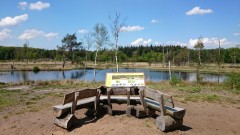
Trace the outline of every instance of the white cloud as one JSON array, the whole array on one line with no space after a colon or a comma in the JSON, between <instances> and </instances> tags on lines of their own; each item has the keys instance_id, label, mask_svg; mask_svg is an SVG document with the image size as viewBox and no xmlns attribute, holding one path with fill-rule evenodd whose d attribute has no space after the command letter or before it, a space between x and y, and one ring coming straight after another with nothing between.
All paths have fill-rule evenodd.
<instances>
[{"instance_id":1,"label":"white cloud","mask_svg":"<svg viewBox=\"0 0 240 135\"><path fill-rule=\"evenodd\" d=\"M159 23L159 20L153 19L152 18L151 23L154 24Z\"/></svg>"},{"instance_id":2,"label":"white cloud","mask_svg":"<svg viewBox=\"0 0 240 135\"><path fill-rule=\"evenodd\" d=\"M25 14L21 15L13 17L6 17L0 20L0 27L13 26L18 24L22 22L27 20L28 18L28 14Z\"/></svg>"},{"instance_id":3,"label":"white cloud","mask_svg":"<svg viewBox=\"0 0 240 135\"><path fill-rule=\"evenodd\" d=\"M234 36L240 36L240 33L233 33Z\"/></svg>"},{"instance_id":4,"label":"white cloud","mask_svg":"<svg viewBox=\"0 0 240 135\"><path fill-rule=\"evenodd\" d=\"M34 29L28 29L23 32L25 33L22 33L19 37L19 39L24 40L29 40L43 35L44 33L45 32Z\"/></svg>"},{"instance_id":5,"label":"white cloud","mask_svg":"<svg viewBox=\"0 0 240 135\"><path fill-rule=\"evenodd\" d=\"M28 4L27 2L23 1L24 2L19 2L18 7L23 10L25 10L27 8Z\"/></svg>"},{"instance_id":6,"label":"white cloud","mask_svg":"<svg viewBox=\"0 0 240 135\"><path fill-rule=\"evenodd\" d=\"M203 38L202 40L203 42L205 47L203 48L214 48L218 47L219 43L218 38ZM220 38L220 43L221 47L233 44L233 42L230 42L226 39L228 38ZM189 42L189 46L190 48L194 48L195 45L198 41L198 39L190 39Z\"/></svg>"},{"instance_id":7,"label":"white cloud","mask_svg":"<svg viewBox=\"0 0 240 135\"><path fill-rule=\"evenodd\" d=\"M49 39L49 40L57 37L58 35L58 33L56 33L50 32L52 33L48 33L44 35L45 37Z\"/></svg>"},{"instance_id":8,"label":"white cloud","mask_svg":"<svg viewBox=\"0 0 240 135\"><path fill-rule=\"evenodd\" d=\"M52 32L46 33L40 30L32 29L28 29L24 31L18 38L22 40L28 40L33 39L39 37L44 37L48 39L49 40L57 37L58 35L58 33Z\"/></svg>"},{"instance_id":9,"label":"white cloud","mask_svg":"<svg viewBox=\"0 0 240 135\"><path fill-rule=\"evenodd\" d=\"M122 32L126 32L139 31L144 30L144 27L138 26L124 26L122 27L121 27L120 31Z\"/></svg>"},{"instance_id":10,"label":"white cloud","mask_svg":"<svg viewBox=\"0 0 240 135\"><path fill-rule=\"evenodd\" d=\"M156 45L161 45L163 43L161 42L157 41L153 43Z\"/></svg>"},{"instance_id":11,"label":"white cloud","mask_svg":"<svg viewBox=\"0 0 240 135\"><path fill-rule=\"evenodd\" d=\"M169 41L165 43L169 45L174 45L187 46L187 43L185 43L178 41Z\"/></svg>"},{"instance_id":12,"label":"white cloud","mask_svg":"<svg viewBox=\"0 0 240 135\"><path fill-rule=\"evenodd\" d=\"M136 40L132 42L131 41L131 45L135 46L144 45L149 45L152 41L152 39L145 40L142 38L140 38Z\"/></svg>"},{"instance_id":13,"label":"white cloud","mask_svg":"<svg viewBox=\"0 0 240 135\"><path fill-rule=\"evenodd\" d=\"M10 37L10 34L8 34L12 31L9 29L5 28L1 31L0 32L0 41L2 41Z\"/></svg>"},{"instance_id":14,"label":"white cloud","mask_svg":"<svg viewBox=\"0 0 240 135\"><path fill-rule=\"evenodd\" d=\"M81 29L77 31L79 32L77 33L84 34L89 32L89 31L85 29Z\"/></svg>"},{"instance_id":15,"label":"white cloud","mask_svg":"<svg viewBox=\"0 0 240 135\"><path fill-rule=\"evenodd\" d=\"M30 3L29 8L29 9L34 10L41 10L45 8L49 8L50 7L50 3L44 2L46 3L39 1L35 3Z\"/></svg>"},{"instance_id":16,"label":"white cloud","mask_svg":"<svg viewBox=\"0 0 240 135\"><path fill-rule=\"evenodd\" d=\"M199 7L194 7L194 8L186 12L186 15L201 15L211 13L214 11L211 9L202 9Z\"/></svg>"}]
</instances>

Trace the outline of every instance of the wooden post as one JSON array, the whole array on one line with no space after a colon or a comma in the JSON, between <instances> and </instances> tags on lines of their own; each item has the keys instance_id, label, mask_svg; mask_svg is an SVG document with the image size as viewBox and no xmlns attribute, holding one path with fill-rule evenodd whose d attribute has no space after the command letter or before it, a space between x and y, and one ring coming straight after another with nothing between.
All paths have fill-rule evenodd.
<instances>
[{"instance_id":1,"label":"wooden post","mask_svg":"<svg viewBox=\"0 0 240 135\"><path fill-rule=\"evenodd\" d=\"M79 92L75 92L74 96L74 100L72 101L71 114L74 114L76 109L78 97L79 96Z\"/></svg>"},{"instance_id":2,"label":"wooden post","mask_svg":"<svg viewBox=\"0 0 240 135\"><path fill-rule=\"evenodd\" d=\"M112 108L111 101L111 95L110 97L111 92L111 88L107 88L108 103L109 107Z\"/></svg>"},{"instance_id":3,"label":"wooden post","mask_svg":"<svg viewBox=\"0 0 240 135\"><path fill-rule=\"evenodd\" d=\"M165 116L166 112L164 103L163 96L162 94L159 94L158 99L160 104L159 105L161 113L161 116Z\"/></svg>"},{"instance_id":4,"label":"wooden post","mask_svg":"<svg viewBox=\"0 0 240 135\"><path fill-rule=\"evenodd\" d=\"M130 88L127 88L127 104L129 107L130 103Z\"/></svg>"},{"instance_id":5,"label":"wooden post","mask_svg":"<svg viewBox=\"0 0 240 135\"><path fill-rule=\"evenodd\" d=\"M146 105L144 101L144 89L142 89L139 91L140 101L143 107L145 112L147 113L147 110Z\"/></svg>"}]
</instances>

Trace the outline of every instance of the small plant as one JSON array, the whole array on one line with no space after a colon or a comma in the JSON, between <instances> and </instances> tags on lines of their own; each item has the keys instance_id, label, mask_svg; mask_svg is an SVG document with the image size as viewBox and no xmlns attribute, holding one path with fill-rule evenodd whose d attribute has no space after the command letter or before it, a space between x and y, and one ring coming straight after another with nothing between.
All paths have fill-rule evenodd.
<instances>
[{"instance_id":1,"label":"small plant","mask_svg":"<svg viewBox=\"0 0 240 135\"><path fill-rule=\"evenodd\" d=\"M34 66L33 68L33 72L37 73L38 71L39 73L40 69L38 66Z\"/></svg>"},{"instance_id":2,"label":"small plant","mask_svg":"<svg viewBox=\"0 0 240 135\"><path fill-rule=\"evenodd\" d=\"M233 90L240 90L240 74L238 73L231 73L226 76L228 77L225 82L226 86L231 88Z\"/></svg>"},{"instance_id":3,"label":"small plant","mask_svg":"<svg viewBox=\"0 0 240 135\"><path fill-rule=\"evenodd\" d=\"M170 82L171 85L176 85L180 83L181 83L181 79L177 77L175 76L177 75L172 75Z\"/></svg>"}]
</instances>

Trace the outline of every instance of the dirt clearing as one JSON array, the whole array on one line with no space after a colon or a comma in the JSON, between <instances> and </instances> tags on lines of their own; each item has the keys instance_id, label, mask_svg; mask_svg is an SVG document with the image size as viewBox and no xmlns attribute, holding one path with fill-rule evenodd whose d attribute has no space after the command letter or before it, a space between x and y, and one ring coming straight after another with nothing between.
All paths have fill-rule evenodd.
<instances>
[{"instance_id":1,"label":"dirt clearing","mask_svg":"<svg viewBox=\"0 0 240 135\"><path fill-rule=\"evenodd\" d=\"M125 105L114 105L113 108L115 114L114 116L104 115L96 119L92 118L88 118L83 114L87 109L77 110L76 115L79 119L79 123L69 131L56 126L52 123L54 117L51 106L61 103L63 94L73 90L55 89L41 90L33 90L29 88L19 95L19 99L18 104L12 105L8 107L4 107L0 112L0 135L48 135L77 135L81 134L88 135L119 135L128 134L145 135L149 134L153 135L168 134L172 135L181 134L185 135L192 134L206 135L225 134L231 135L232 134L240 134L240 104L220 103L198 102L183 102L176 101L175 105L187 109L184 119L183 126L177 130L166 132L161 132L155 125L155 119L151 117L138 119L138 118L127 116L124 113Z\"/></svg>"}]
</instances>

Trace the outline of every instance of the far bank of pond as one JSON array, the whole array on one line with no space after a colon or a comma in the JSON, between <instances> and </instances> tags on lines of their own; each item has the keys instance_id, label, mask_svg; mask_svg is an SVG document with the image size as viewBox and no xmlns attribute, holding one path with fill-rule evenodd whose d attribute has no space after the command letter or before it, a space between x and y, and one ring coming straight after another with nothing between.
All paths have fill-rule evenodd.
<instances>
[{"instance_id":1,"label":"far bank of pond","mask_svg":"<svg viewBox=\"0 0 240 135\"><path fill-rule=\"evenodd\" d=\"M73 79L77 79L81 80L92 81L94 80L93 69L86 69L85 73L83 69L73 69L75 70L59 71L42 71L38 72L28 71L8 71L0 72L0 82L8 83L9 82L13 82L32 81L41 81L54 80ZM161 81L165 80L169 80L169 72L167 71L161 71L150 69L144 69L140 68L142 69L120 69L119 72L144 72L146 81L160 82ZM191 82L196 81L196 74L195 72L191 72L173 71L172 74L174 76L181 79L182 80L189 81ZM216 82L218 81L222 82L226 79L226 75L224 74L219 75L211 73L201 73L201 75L203 79L203 81ZM97 69L96 81L104 82L106 73L116 72L116 69L99 69L98 71Z\"/></svg>"}]
</instances>

